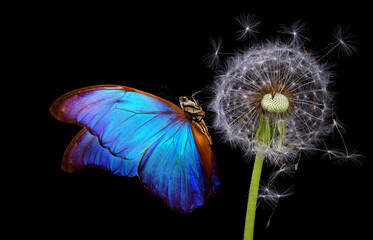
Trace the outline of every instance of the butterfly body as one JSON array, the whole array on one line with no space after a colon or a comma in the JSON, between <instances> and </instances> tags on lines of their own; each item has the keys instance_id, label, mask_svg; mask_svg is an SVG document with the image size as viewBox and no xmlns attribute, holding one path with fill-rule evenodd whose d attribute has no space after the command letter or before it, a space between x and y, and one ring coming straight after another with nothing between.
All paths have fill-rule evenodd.
<instances>
[{"instance_id":1,"label":"butterfly body","mask_svg":"<svg viewBox=\"0 0 373 240\"><path fill-rule=\"evenodd\" d=\"M181 108L184 112L186 114L190 117L190 119L198 124L202 133L205 134L209 141L210 145L212 145L212 140L207 128L207 127L204 121L205 113L202 109L202 108L196 101L192 101L187 98L187 97L184 96L179 98Z\"/></svg>"},{"instance_id":2,"label":"butterfly body","mask_svg":"<svg viewBox=\"0 0 373 240\"><path fill-rule=\"evenodd\" d=\"M83 127L81 131L72 141L66 150L62 162L62 169L68 172L74 172L86 167L97 167L106 169L115 174L129 177L138 176L141 182L152 192L167 202L171 209L188 213L204 204L208 196L213 195L217 187L220 183L215 158L210 146L211 138L203 120L204 112L196 103L185 98L185 102L180 101L181 109L169 101L139 90L123 86L113 85L98 85L73 91L62 96L53 103L50 109L52 115L57 119L64 122L74 123Z\"/></svg>"}]
</instances>

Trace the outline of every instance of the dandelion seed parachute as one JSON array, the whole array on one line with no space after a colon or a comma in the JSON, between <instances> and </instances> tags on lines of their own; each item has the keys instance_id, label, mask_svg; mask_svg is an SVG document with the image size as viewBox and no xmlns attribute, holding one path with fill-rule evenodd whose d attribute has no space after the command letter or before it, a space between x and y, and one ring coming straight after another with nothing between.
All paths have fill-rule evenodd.
<instances>
[{"instance_id":1,"label":"dandelion seed parachute","mask_svg":"<svg viewBox=\"0 0 373 240\"><path fill-rule=\"evenodd\" d=\"M342 55L350 55L356 52L357 50L356 46L356 42L353 41L354 36L351 34L347 33L348 27L347 27L338 26L333 29L333 35L335 40L333 44L332 42L331 45L338 46L338 52Z\"/></svg>"},{"instance_id":2,"label":"dandelion seed parachute","mask_svg":"<svg viewBox=\"0 0 373 240\"><path fill-rule=\"evenodd\" d=\"M280 198L282 198L290 196L293 194L293 188L291 187L285 189L281 186L273 186L273 184L270 188L267 184L261 184L259 188L259 196L258 194L259 203L261 203L266 206L273 208Z\"/></svg>"},{"instance_id":3,"label":"dandelion seed parachute","mask_svg":"<svg viewBox=\"0 0 373 240\"><path fill-rule=\"evenodd\" d=\"M306 42L310 40L309 39L306 32L307 30L306 24L299 19L291 24L292 25L281 25L280 28L279 33L280 33L292 36L291 43L293 45L302 45Z\"/></svg>"},{"instance_id":4,"label":"dandelion seed parachute","mask_svg":"<svg viewBox=\"0 0 373 240\"><path fill-rule=\"evenodd\" d=\"M215 68L220 64L220 60L219 55L223 45L222 37L221 39L220 37L216 39L210 38L210 48L207 55L204 57L204 61L208 68L214 69Z\"/></svg>"},{"instance_id":5,"label":"dandelion seed parachute","mask_svg":"<svg viewBox=\"0 0 373 240\"><path fill-rule=\"evenodd\" d=\"M332 162L332 163L341 164L345 164L350 166L357 167L361 166L363 162L362 162L361 158L363 157L356 148L351 151L347 152L340 149L330 149L326 150L323 156L324 160L325 158L333 161Z\"/></svg>"},{"instance_id":6,"label":"dandelion seed parachute","mask_svg":"<svg viewBox=\"0 0 373 240\"><path fill-rule=\"evenodd\" d=\"M296 157L299 150L307 151L315 148L331 130L329 126L333 96L328 88L331 82L330 75L325 65L319 63L315 64L316 58L303 50L300 46L279 41L268 41L258 46L252 47L235 56L228 59L226 68L217 78L212 88L215 101L210 105L211 109L215 113L214 126L221 134L223 140L243 150L247 156L254 155L259 151L264 151L267 161L272 163L280 157L280 163ZM276 98L276 94L281 94L288 99L288 108L282 113L271 113L276 121L286 123L286 135L285 144L279 149L275 141L268 146L260 149L256 135L261 116L264 112L261 102L264 97L272 97Z\"/></svg>"},{"instance_id":7,"label":"dandelion seed parachute","mask_svg":"<svg viewBox=\"0 0 373 240\"><path fill-rule=\"evenodd\" d=\"M237 33L237 40L244 40L249 37L249 35L255 36L254 35L254 34L259 32L258 29L259 25L260 27L260 22L256 16L251 14L247 14L241 13L236 19L238 24L240 25L240 29Z\"/></svg>"}]
</instances>

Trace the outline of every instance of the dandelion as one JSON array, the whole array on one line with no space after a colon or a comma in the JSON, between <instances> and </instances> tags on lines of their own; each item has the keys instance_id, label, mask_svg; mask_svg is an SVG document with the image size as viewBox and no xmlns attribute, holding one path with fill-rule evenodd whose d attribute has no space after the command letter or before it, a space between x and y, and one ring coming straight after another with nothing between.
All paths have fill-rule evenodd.
<instances>
[{"instance_id":1,"label":"dandelion","mask_svg":"<svg viewBox=\"0 0 373 240\"><path fill-rule=\"evenodd\" d=\"M273 163L279 158L280 164L296 157L300 147L304 151L313 150L332 130L330 123L332 115L332 105L333 95L328 89L330 82L330 74L322 64L312 64L317 60L308 53L304 52L301 48L278 41L262 43L260 50L256 47L247 50L244 54L235 56L228 60L228 66L225 73L219 76L215 82L215 100L210 107L217 113L214 124L217 130L223 133L224 140L242 149L246 156L256 155L259 151L265 155L267 162Z\"/></svg>"},{"instance_id":2,"label":"dandelion","mask_svg":"<svg viewBox=\"0 0 373 240\"><path fill-rule=\"evenodd\" d=\"M264 202L268 202L275 207L280 198L290 195L290 191L281 192L274 187L273 181L283 175L288 175L297 169L301 153L308 153L318 150L318 146L322 144L325 138L336 129L341 134L333 112L334 95L331 91L331 74L328 70L328 66L320 61L325 55L320 58L305 50L304 43L309 40L305 33L305 25L299 19L289 27L283 26L280 32L291 35L291 41L284 41L276 40L259 43L227 59L225 67L217 77L212 88L214 100L209 106L215 114L213 126L221 134L223 141L230 143L234 147L240 148L248 159L255 157L250 187L245 226L244 239L253 239L254 223L262 167L264 163L274 166L278 170L273 172L267 185L261 188L259 199ZM346 53L351 53L356 50L343 36L342 31L336 31L335 36L339 39L326 55L335 49L343 48ZM350 153L344 144L345 150L341 151L333 150L325 150L326 155L330 157L336 157L353 161L360 156L356 153ZM246 22L243 14L238 19L241 26L251 26L247 22L260 23L255 19L247 17ZM239 39L245 38L248 33L241 30Z\"/></svg>"}]
</instances>

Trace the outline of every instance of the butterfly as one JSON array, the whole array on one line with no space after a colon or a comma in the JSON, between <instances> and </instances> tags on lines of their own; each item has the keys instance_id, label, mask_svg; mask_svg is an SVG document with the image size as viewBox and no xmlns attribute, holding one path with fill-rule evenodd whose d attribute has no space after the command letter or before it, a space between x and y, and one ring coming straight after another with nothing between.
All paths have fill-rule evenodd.
<instances>
[{"instance_id":1,"label":"butterfly","mask_svg":"<svg viewBox=\"0 0 373 240\"><path fill-rule=\"evenodd\" d=\"M212 142L204 120L205 113L195 100L190 100L186 97L179 98L181 108L166 100L151 94L130 87L115 85L96 85L75 90L61 96L51 105L50 110L53 117L62 122L73 123L83 127L66 149L62 161L62 169L67 172L74 172L86 167L95 167L106 169L114 174L129 177L137 177L149 190L167 203L172 210L188 213L205 204L207 197L214 195L220 183L219 172L213 151L210 146Z\"/></svg>"}]
</instances>

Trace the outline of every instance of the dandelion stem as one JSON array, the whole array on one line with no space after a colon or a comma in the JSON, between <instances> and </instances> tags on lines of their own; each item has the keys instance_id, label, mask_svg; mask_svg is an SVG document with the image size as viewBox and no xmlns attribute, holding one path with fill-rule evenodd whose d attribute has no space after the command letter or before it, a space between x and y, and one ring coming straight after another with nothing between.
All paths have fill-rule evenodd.
<instances>
[{"instance_id":1,"label":"dandelion stem","mask_svg":"<svg viewBox=\"0 0 373 240\"><path fill-rule=\"evenodd\" d=\"M256 135L257 142L260 147L256 154L255 161L252 174L250 186L249 195L247 206L245 223L244 240L253 240L254 232L255 215L256 211L257 202L260 179L265 155L265 149L273 144L276 138L278 138L277 145L278 151L285 145L286 131L286 125L285 121L280 121L276 120L275 115L271 114L265 114L261 116Z\"/></svg>"},{"instance_id":2,"label":"dandelion stem","mask_svg":"<svg viewBox=\"0 0 373 240\"><path fill-rule=\"evenodd\" d=\"M244 240L253 240L254 232L255 215L256 211L257 200L260 180L262 169L263 164L264 156L263 152L257 152L253 169L253 173L252 174L248 200L247 207L245 223L244 238Z\"/></svg>"}]
</instances>

